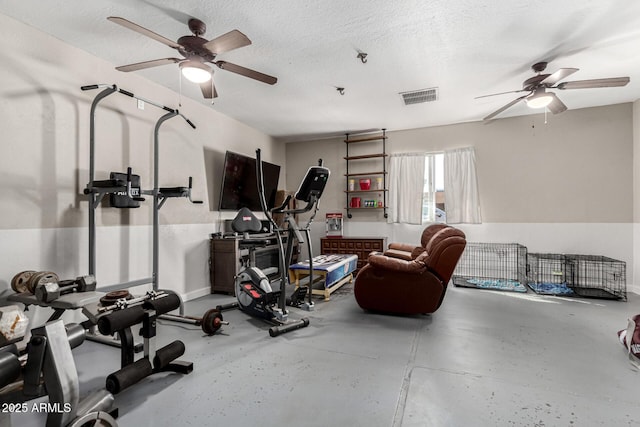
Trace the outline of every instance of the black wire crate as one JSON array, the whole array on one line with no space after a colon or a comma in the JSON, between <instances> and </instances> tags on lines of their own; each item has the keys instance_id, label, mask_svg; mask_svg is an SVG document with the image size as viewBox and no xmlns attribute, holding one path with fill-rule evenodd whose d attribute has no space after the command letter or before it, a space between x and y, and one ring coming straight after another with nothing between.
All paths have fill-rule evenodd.
<instances>
[{"instance_id":1,"label":"black wire crate","mask_svg":"<svg viewBox=\"0 0 640 427\"><path fill-rule=\"evenodd\" d=\"M452 279L454 286L507 291L526 292L527 264L527 247L516 243L494 243L468 242L454 272Z\"/></svg>"},{"instance_id":2,"label":"black wire crate","mask_svg":"<svg viewBox=\"0 0 640 427\"><path fill-rule=\"evenodd\" d=\"M622 300L627 301L626 280L626 263L622 261L617 260L603 256L570 254L566 255L566 262L567 284L577 296L583 297Z\"/></svg>"},{"instance_id":3,"label":"black wire crate","mask_svg":"<svg viewBox=\"0 0 640 427\"><path fill-rule=\"evenodd\" d=\"M566 255L562 254L538 253L527 253L528 272L527 275L527 286L536 293L543 295L552 295L577 296L572 288L568 286L567 261Z\"/></svg>"}]
</instances>

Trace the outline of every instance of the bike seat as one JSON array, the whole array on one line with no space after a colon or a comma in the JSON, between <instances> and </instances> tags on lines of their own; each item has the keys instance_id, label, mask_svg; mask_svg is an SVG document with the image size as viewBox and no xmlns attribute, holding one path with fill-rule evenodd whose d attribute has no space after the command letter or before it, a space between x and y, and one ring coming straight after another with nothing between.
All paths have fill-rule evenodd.
<instances>
[{"instance_id":1,"label":"bike seat","mask_svg":"<svg viewBox=\"0 0 640 427\"><path fill-rule=\"evenodd\" d=\"M242 207L238 212L236 216L232 221L231 226L234 231L239 233L260 232L262 228L262 224L260 220L246 207Z\"/></svg>"}]
</instances>

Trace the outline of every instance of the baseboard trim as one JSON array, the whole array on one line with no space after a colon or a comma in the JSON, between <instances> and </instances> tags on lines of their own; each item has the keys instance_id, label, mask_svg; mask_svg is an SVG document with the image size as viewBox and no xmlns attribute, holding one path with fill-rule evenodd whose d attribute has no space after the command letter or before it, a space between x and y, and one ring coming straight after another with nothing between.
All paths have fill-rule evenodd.
<instances>
[{"instance_id":1,"label":"baseboard trim","mask_svg":"<svg viewBox=\"0 0 640 427\"><path fill-rule=\"evenodd\" d=\"M187 293L181 295L182 300L185 302L205 296L211 293L210 287L205 287L203 288L191 291Z\"/></svg>"}]
</instances>

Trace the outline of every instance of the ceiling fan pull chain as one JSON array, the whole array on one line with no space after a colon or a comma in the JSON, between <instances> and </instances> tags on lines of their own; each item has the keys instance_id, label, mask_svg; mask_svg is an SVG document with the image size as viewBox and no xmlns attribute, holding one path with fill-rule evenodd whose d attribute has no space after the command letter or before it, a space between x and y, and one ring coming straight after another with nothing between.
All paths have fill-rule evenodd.
<instances>
[{"instance_id":1,"label":"ceiling fan pull chain","mask_svg":"<svg viewBox=\"0 0 640 427\"><path fill-rule=\"evenodd\" d=\"M544 115L545 119L544 120L545 126L547 123L547 112L548 110L545 106Z\"/></svg>"},{"instance_id":2,"label":"ceiling fan pull chain","mask_svg":"<svg viewBox=\"0 0 640 427\"><path fill-rule=\"evenodd\" d=\"M178 69L179 81L179 103L178 101L179 107L182 107L182 74L180 70L181 69Z\"/></svg>"}]
</instances>

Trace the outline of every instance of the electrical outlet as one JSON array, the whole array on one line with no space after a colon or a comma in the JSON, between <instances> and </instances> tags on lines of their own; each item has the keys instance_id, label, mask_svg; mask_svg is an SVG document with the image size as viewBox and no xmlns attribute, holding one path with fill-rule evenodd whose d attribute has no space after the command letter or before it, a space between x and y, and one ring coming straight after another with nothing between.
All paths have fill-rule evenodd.
<instances>
[{"instance_id":1,"label":"electrical outlet","mask_svg":"<svg viewBox=\"0 0 640 427\"><path fill-rule=\"evenodd\" d=\"M145 102L142 100L138 99L137 101L137 105L138 109L143 110L144 110L145 106Z\"/></svg>"}]
</instances>

